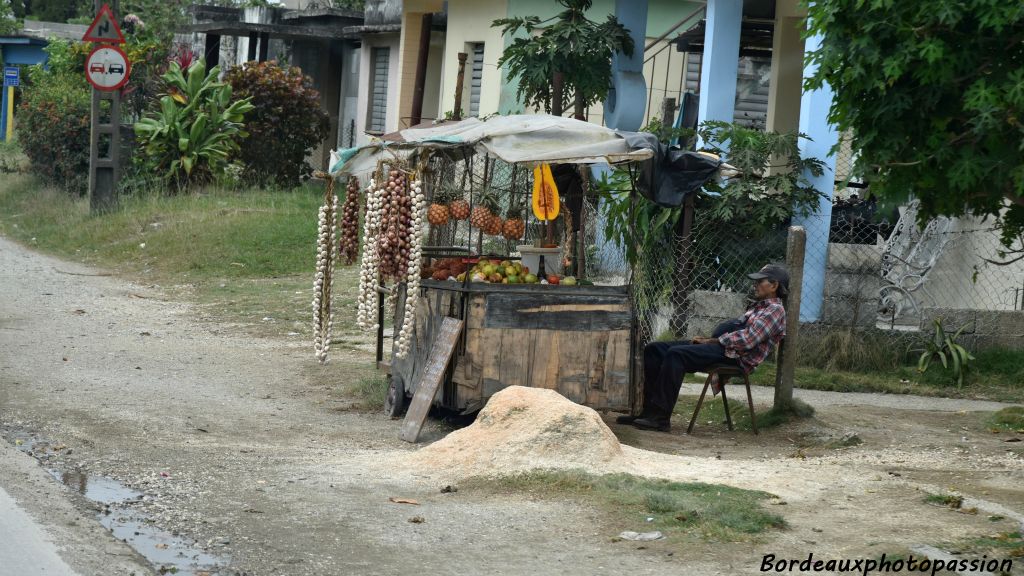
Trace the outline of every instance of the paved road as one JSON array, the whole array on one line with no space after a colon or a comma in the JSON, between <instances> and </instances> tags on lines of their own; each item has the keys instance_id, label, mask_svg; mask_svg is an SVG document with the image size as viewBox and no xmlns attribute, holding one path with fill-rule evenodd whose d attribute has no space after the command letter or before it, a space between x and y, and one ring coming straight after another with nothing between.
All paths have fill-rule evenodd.
<instances>
[{"instance_id":1,"label":"paved road","mask_svg":"<svg viewBox=\"0 0 1024 576\"><path fill-rule=\"evenodd\" d=\"M71 569L58 555L56 546L43 527L34 520L4 489L0 486L0 534L4 534L0 541L0 576L34 576L38 575L55 576L77 576L76 572Z\"/></svg>"}]
</instances>

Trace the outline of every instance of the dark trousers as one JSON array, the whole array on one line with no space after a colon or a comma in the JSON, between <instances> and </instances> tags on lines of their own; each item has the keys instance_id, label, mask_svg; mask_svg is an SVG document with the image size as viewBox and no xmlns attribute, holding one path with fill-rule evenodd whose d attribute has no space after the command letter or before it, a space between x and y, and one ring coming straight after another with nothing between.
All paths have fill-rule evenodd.
<instances>
[{"instance_id":1,"label":"dark trousers","mask_svg":"<svg viewBox=\"0 0 1024 576\"><path fill-rule=\"evenodd\" d=\"M644 406L642 415L649 418L669 420L678 397L685 374L704 370L715 364L739 364L736 359L725 356L725 349L719 344L694 344L689 341L678 341L674 342L653 342L644 348ZM714 338L736 330L743 326L740 321L730 321L719 325L713 333Z\"/></svg>"}]
</instances>

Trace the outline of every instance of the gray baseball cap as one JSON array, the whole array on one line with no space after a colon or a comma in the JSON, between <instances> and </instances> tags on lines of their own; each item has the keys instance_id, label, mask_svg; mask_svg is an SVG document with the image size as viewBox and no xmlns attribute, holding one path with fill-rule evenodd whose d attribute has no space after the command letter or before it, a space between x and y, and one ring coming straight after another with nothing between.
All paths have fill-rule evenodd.
<instances>
[{"instance_id":1,"label":"gray baseball cap","mask_svg":"<svg viewBox=\"0 0 1024 576\"><path fill-rule=\"evenodd\" d=\"M789 276L788 272L784 267L776 265L766 265L757 272L748 275L749 278L756 280L766 279L778 282L779 286L778 294L782 296L788 293Z\"/></svg>"}]
</instances>

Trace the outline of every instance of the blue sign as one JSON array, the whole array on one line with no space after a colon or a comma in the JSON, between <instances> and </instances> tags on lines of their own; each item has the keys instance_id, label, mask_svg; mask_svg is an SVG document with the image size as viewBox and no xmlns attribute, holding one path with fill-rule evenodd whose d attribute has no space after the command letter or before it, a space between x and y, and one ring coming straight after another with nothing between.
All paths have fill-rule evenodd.
<instances>
[{"instance_id":1,"label":"blue sign","mask_svg":"<svg viewBox=\"0 0 1024 576\"><path fill-rule=\"evenodd\" d=\"M20 86L20 67L4 67L4 86Z\"/></svg>"}]
</instances>

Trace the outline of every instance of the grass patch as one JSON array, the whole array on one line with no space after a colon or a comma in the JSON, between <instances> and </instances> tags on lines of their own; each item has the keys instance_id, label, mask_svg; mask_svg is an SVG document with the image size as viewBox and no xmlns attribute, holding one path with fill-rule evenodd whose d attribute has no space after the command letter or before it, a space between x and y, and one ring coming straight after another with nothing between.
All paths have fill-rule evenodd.
<instances>
[{"instance_id":1,"label":"grass patch","mask_svg":"<svg viewBox=\"0 0 1024 576\"><path fill-rule=\"evenodd\" d=\"M383 408L385 401L389 385L388 379L380 375L369 375L358 379L352 386L352 394L361 400L362 406L368 409L378 410Z\"/></svg>"},{"instance_id":2,"label":"grass patch","mask_svg":"<svg viewBox=\"0 0 1024 576\"><path fill-rule=\"evenodd\" d=\"M717 541L748 541L767 530L787 526L783 518L764 509L761 502L773 497L769 493L703 483L684 483L644 478L626 474L597 475L577 470L539 470L494 479L480 478L470 480L464 487L507 493L526 493L549 497L557 496L579 498L608 513L617 531L630 530L642 532L660 530L667 535L674 533L686 533Z\"/></svg>"},{"instance_id":3,"label":"grass patch","mask_svg":"<svg viewBox=\"0 0 1024 576\"><path fill-rule=\"evenodd\" d=\"M1020 530L1008 530L979 537L967 538L958 541L939 544L938 548L948 550L957 555L972 560L985 558L986 567L998 574L1009 574L1005 571L1009 566L1010 562L1018 564L1024 559L1024 537ZM998 565L987 565L991 561L996 561Z\"/></svg>"},{"instance_id":4,"label":"grass patch","mask_svg":"<svg viewBox=\"0 0 1024 576\"><path fill-rule=\"evenodd\" d=\"M902 366L882 371L864 371L832 370L807 366L797 366L795 373L795 384L796 388L843 392L862 392L918 395L935 397L972 398L1011 402L1024 402L1024 352L993 349L974 352L977 359L970 364L971 368L965 374L964 386L958 389L949 372L943 371L940 364L921 374L914 367ZM774 387L776 369L774 362L767 361L751 374L751 383Z\"/></svg>"},{"instance_id":5,"label":"grass patch","mask_svg":"<svg viewBox=\"0 0 1024 576\"><path fill-rule=\"evenodd\" d=\"M986 423L991 430L1002 430L1015 431L1024 433L1024 406L1011 406L995 412L987 419Z\"/></svg>"},{"instance_id":6,"label":"grass patch","mask_svg":"<svg viewBox=\"0 0 1024 576\"><path fill-rule=\"evenodd\" d=\"M283 335L289 333L310 334L312 287L315 259L316 217L322 198L322 185L314 183L292 191L255 190L233 191L215 189L169 197L154 191L137 190L135 195L123 197L117 210L101 216L90 215L87 198L73 197L24 174L4 174L0 176L0 233L39 251L108 269L142 283L158 284L202 305L213 319L244 324L249 333ZM335 335L354 334L356 267L338 267L335 283Z\"/></svg>"},{"instance_id":7,"label":"grass patch","mask_svg":"<svg viewBox=\"0 0 1024 576\"><path fill-rule=\"evenodd\" d=\"M797 419L811 417L814 413L813 407L795 398L793 407L788 410L773 407L756 413L757 426L759 431L779 426ZM753 430L744 388L732 385L728 390L732 392L729 402L730 415L735 429L743 431ZM710 392L706 395L695 425L695 431L701 426L711 425L726 429L725 409L720 395L712 397ZM689 423L700 396L681 396L674 411L673 419L676 424L685 428Z\"/></svg>"},{"instance_id":8,"label":"grass patch","mask_svg":"<svg viewBox=\"0 0 1024 576\"><path fill-rule=\"evenodd\" d=\"M950 494L928 494L923 501L930 504L944 506L955 509L961 508L963 503L963 497L961 496Z\"/></svg>"}]
</instances>

